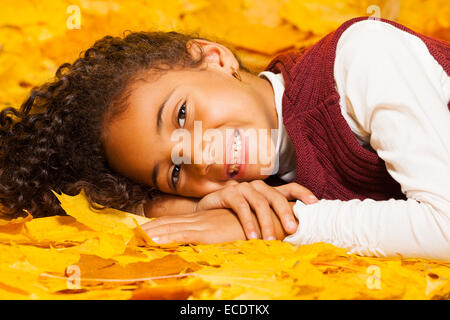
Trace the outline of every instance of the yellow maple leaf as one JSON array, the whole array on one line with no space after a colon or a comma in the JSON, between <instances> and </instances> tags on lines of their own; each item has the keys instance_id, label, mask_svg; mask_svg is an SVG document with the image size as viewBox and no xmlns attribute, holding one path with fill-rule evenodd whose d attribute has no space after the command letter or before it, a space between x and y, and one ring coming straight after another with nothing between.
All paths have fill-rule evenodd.
<instances>
[{"instance_id":1,"label":"yellow maple leaf","mask_svg":"<svg viewBox=\"0 0 450 320\"><path fill-rule=\"evenodd\" d=\"M54 192L55 196L60 200L61 206L68 215L74 217L79 222L95 231L114 234L122 237L126 244L134 235L133 229L136 225L133 218L140 221L151 221L147 219L133 214L110 208L100 210L96 210L90 207L89 203L83 190L78 195L74 196L70 196L65 194L59 195Z\"/></svg>"}]
</instances>

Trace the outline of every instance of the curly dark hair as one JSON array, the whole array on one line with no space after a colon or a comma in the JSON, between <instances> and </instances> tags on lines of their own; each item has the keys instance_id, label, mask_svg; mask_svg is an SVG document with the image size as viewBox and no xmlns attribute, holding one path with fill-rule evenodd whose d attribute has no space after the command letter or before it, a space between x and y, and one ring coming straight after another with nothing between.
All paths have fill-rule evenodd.
<instances>
[{"instance_id":1,"label":"curly dark hair","mask_svg":"<svg viewBox=\"0 0 450 320\"><path fill-rule=\"evenodd\" d=\"M34 88L19 109L9 107L0 111L0 208L3 214L15 217L24 215L26 210L36 217L66 214L52 190L59 194L77 195L83 188L92 209L111 208L132 212L137 206L151 200L159 191L135 182L111 169L106 158L103 146L105 124L112 120L126 109L127 92L138 75L146 71L166 72L176 67L193 68L200 66L204 59L204 53L200 46L200 58L194 59L188 52L187 47L195 43L195 38L207 40L196 35L173 32L131 32L120 37L106 36L96 42L71 64L66 62L60 66L53 81ZM233 53L242 69L249 72L242 64L237 55Z\"/></svg>"}]
</instances>

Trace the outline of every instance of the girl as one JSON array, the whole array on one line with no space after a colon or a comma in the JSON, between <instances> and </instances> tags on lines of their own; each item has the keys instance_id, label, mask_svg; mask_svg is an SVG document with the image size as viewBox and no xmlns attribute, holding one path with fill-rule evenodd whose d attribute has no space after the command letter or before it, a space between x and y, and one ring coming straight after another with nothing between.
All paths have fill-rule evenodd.
<instances>
[{"instance_id":1,"label":"girl","mask_svg":"<svg viewBox=\"0 0 450 320\"><path fill-rule=\"evenodd\" d=\"M34 89L19 111L9 108L0 114L2 148L0 166L1 202L8 214L18 214L25 208L35 216L63 213L50 189L76 195L83 187L91 203L124 210L135 210L145 203L145 215L158 217L143 228L157 242L192 242L209 243L258 237L283 239L297 245L325 241L363 255L416 257L450 259L450 146L447 140L450 135L450 47L448 43L425 37L391 21L356 18L347 22L305 52L292 51L278 55L259 76L249 73L232 52L220 44L175 33L133 33L123 39L104 37L72 64L64 64L58 69L55 81ZM251 129L263 133L257 151L275 149L269 172L263 163L248 163L252 147L246 135ZM232 151L231 161L195 161L196 150L211 160L220 149ZM181 148L173 137L179 128L190 134ZM263 136L275 128L278 135L273 141ZM198 131L213 133L209 138L195 139ZM154 199L161 192L185 197L165 196ZM314 193L321 201L309 200ZM298 222L292 219L292 207ZM291 199L303 200L293 205Z\"/></svg>"}]
</instances>

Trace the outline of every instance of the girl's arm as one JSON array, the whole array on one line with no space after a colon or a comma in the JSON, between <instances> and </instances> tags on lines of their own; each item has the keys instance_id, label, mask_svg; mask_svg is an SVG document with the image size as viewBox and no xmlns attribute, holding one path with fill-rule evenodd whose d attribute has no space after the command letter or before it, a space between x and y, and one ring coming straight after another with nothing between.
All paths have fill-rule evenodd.
<instances>
[{"instance_id":1,"label":"girl's arm","mask_svg":"<svg viewBox=\"0 0 450 320\"><path fill-rule=\"evenodd\" d=\"M168 216L178 216L173 219L181 218L183 216L194 216L198 213L194 212L199 199L193 198L189 198L173 195L164 194L160 196L156 199L149 202L144 205L145 216L152 218L158 218ZM273 211L271 215L274 228L276 239L283 240L288 235L283 228L280 219ZM213 210L205 210L197 214L201 215L208 211L212 213L212 211L219 215L226 214L234 215L233 211L226 209L217 209ZM254 214L252 218L259 238L261 238L262 232L257 219ZM233 219L224 219L225 222L234 223ZM291 208L294 206L294 202L290 202ZM208 216L206 219L210 219ZM152 226L152 223L148 224Z\"/></svg>"},{"instance_id":2,"label":"girl's arm","mask_svg":"<svg viewBox=\"0 0 450 320\"><path fill-rule=\"evenodd\" d=\"M357 23L346 30L339 41L335 64L335 74L338 90L355 128L359 128L359 136L369 141L371 146L385 162L387 170L395 180L399 182L407 200L376 201L369 199L362 201L321 200L316 204L304 206L299 202L293 209L300 223L296 234L289 236L284 240L297 244L306 244L324 241L362 255L415 257L450 260L450 114L448 108L450 96L450 78L431 55L423 42L415 36L382 22L371 20Z\"/></svg>"},{"instance_id":3,"label":"girl's arm","mask_svg":"<svg viewBox=\"0 0 450 320\"><path fill-rule=\"evenodd\" d=\"M145 215L149 217L159 217L171 215L187 214L195 212L216 209L230 209L238 216L247 238L249 239L262 237L267 240L278 239L286 231L289 235L297 230L298 223L295 217L289 200L300 200L306 203L314 203L318 201L310 190L296 183L290 183L273 187L261 180L256 180L249 182L235 182L206 195L202 199L184 198L174 195L168 195L160 196L147 204L145 208L141 205L134 213L141 215ZM280 231L277 225L280 221L284 231ZM272 218L277 215L277 219Z\"/></svg>"},{"instance_id":4,"label":"girl's arm","mask_svg":"<svg viewBox=\"0 0 450 320\"><path fill-rule=\"evenodd\" d=\"M197 204L200 199L183 197L174 195L164 194L145 204L144 203L143 210L146 217L154 218L169 215L175 215L193 213Z\"/></svg>"}]
</instances>

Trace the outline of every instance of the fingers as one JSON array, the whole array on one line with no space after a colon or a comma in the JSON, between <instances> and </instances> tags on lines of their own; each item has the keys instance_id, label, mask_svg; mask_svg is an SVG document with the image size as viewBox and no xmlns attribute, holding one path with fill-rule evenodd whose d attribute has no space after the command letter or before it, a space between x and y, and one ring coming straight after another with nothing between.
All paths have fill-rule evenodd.
<instances>
[{"instance_id":1,"label":"fingers","mask_svg":"<svg viewBox=\"0 0 450 320\"><path fill-rule=\"evenodd\" d=\"M308 204L312 204L317 202L318 200L316 196L308 189L296 183L289 183L289 184L278 186L274 188L276 189L282 193L288 200L300 200L305 203Z\"/></svg>"},{"instance_id":2,"label":"fingers","mask_svg":"<svg viewBox=\"0 0 450 320\"><path fill-rule=\"evenodd\" d=\"M250 186L247 182L235 184L206 196L199 202L198 206L199 210L206 210L218 208L228 208L234 211L238 216L247 239L258 239L258 222L259 222L264 239L275 239L275 234L272 223L271 216L272 211L266 199ZM253 209L259 220L254 221L252 209Z\"/></svg>"},{"instance_id":3,"label":"fingers","mask_svg":"<svg viewBox=\"0 0 450 320\"><path fill-rule=\"evenodd\" d=\"M248 202L257 216L263 239L270 240L276 240L275 231L272 219L273 210L272 209L269 202L265 196L259 192L250 184L240 184L241 192L244 201ZM254 224L252 217L252 213L250 210L246 215L245 219L250 221ZM243 218L238 211L237 214L242 221Z\"/></svg>"},{"instance_id":4,"label":"fingers","mask_svg":"<svg viewBox=\"0 0 450 320\"><path fill-rule=\"evenodd\" d=\"M140 226L145 232L149 232L153 229L161 228L170 224L177 223L179 224L184 223L184 224L191 223L195 223L195 219L196 215L194 214L183 214L185 215L169 216L165 216L156 218Z\"/></svg>"},{"instance_id":5,"label":"fingers","mask_svg":"<svg viewBox=\"0 0 450 320\"><path fill-rule=\"evenodd\" d=\"M293 233L297 231L298 224L290 204L288 200L297 199L309 204L319 201L310 190L296 183L292 183L276 187L268 186L263 180L256 180L251 182L231 183L225 187L202 198L198 203L197 210L205 210L223 208L228 208L233 210L239 218L247 239L257 238L259 229L264 239L268 240L272 239L276 239L275 226L271 216L274 214L279 217L284 230L288 233ZM257 216L258 220L256 222L253 215Z\"/></svg>"},{"instance_id":6,"label":"fingers","mask_svg":"<svg viewBox=\"0 0 450 320\"><path fill-rule=\"evenodd\" d=\"M246 240L246 238L240 222L235 213L227 209L217 209L199 212L195 214L186 214L182 216L169 216L155 219L141 226L144 232L156 243L163 244L175 242L179 244L191 243L200 244L209 244L240 240Z\"/></svg>"},{"instance_id":7,"label":"fingers","mask_svg":"<svg viewBox=\"0 0 450 320\"><path fill-rule=\"evenodd\" d=\"M280 197L274 197L270 203L270 204L280 219L283 227L286 232L291 233L296 232L298 225L297 221L294 215L290 205L286 198L280 194Z\"/></svg>"},{"instance_id":8,"label":"fingers","mask_svg":"<svg viewBox=\"0 0 450 320\"><path fill-rule=\"evenodd\" d=\"M180 222L172 221L170 222L162 223L157 225L151 226L143 226L142 229L149 235L153 234L154 235L164 233L171 233L176 232L182 229L189 229L196 230L200 229L196 227L196 222Z\"/></svg>"},{"instance_id":9,"label":"fingers","mask_svg":"<svg viewBox=\"0 0 450 320\"><path fill-rule=\"evenodd\" d=\"M202 230L198 223L194 221L187 222L182 220L176 221L178 219L166 219L166 220L158 218L146 224L142 225L142 228L153 241L159 244L164 244L174 242L174 241L181 244L188 243L199 243L205 240L202 236Z\"/></svg>"},{"instance_id":10,"label":"fingers","mask_svg":"<svg viewBox=\"0 0 450 320\"><path fill-rule=\"evenodd\" d=\"M271 207L278 217L279 217L283 227L288 233L292 233L296 232L298 225L293 212L292 208L290 204L284 195L279 191L274 188L269 186L262 181L260 182L255 182L254 186L261 194L271 195L267 197L267 198Z\"/></svg>"},{"instance_id":11,"label":"fingers","mask_svg":"<svg viewBox=\"0 0 450 320\"><path fill-rule=\"evenodd\" d=\"M168 234L157 234L151 237L153 241L159 244L171 244L169 243L186 244L190 243L193 244L208 244L209 242L204 240L200 231L194 230L182 230L184 231L179 231Z\"/></svg>"},{"instance_id":12,"label":"fingers","mask_svg":"<svg viewBox=\"0 0 450 320\"><path fill-rule=\"evenodd\" d=\"M244 197L245 196L238 191L233 192L229 192L228 194L224 195L224 199L226 206L233 210L238 216L245 233L247 239L254 239L258 238L256 222L252 218L253 214L251 210L248 198Z\"/></svg>"}]
</instances>

